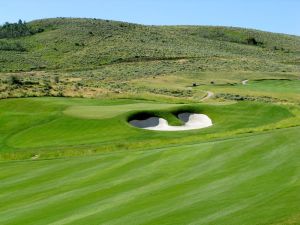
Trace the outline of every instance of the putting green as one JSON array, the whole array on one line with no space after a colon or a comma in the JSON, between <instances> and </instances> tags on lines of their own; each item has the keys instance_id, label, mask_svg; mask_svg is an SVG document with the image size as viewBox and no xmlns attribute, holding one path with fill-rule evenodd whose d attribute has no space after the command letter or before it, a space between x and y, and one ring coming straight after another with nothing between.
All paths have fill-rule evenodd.
<instances>
[{"instance_id":1,"label":"putting green","mask_svg":"<svg viewBox=\"0 0 300 225\"><path fill-rule=\"evenodd\" d=\"M300 80L258 80L254 81L250 81L245 85L238 85L238 87L242 90L246 90L263 91L267 92L284 93L290 93L299 94L300 90Z\"/></svg>"},{"instance_id":2,"label":"putting green","mask_svg":"<svg viewBox=\"0 0 300 225\"><path fill-rule=\"evenodd\" d=\"M75 154L86 149L93 149L93 151L111 150L123 148L132 149L140 148L143 146L152 146L159 147L167 144L206 140L212 138L221 138L234 135L236 133L246 133L254 129L276 123L294 116L289 110L281 106L258 103L240 103L228 105L213 105L203 104L185 105L163 104L139 102L127 100L114 102L110 100L90 100L82 101L82 99L33 98L24 100L20 99L5 100L1 101L1 106L0 110L1 114L0 129L1 134L0 145L3 152L11 152L18 151L27 152L31 154L50 154L56 150L61 155L65 150L69 152L65 155ZM176 116L171 114L172 109L176 109L196 110L209 116L215 122L212 127L194 131L173 133L167 132L141 131L140 129L132 127L127 121L128 115L142 109L143 104L146 106L145 110L156 110L160 108L160 113L169 121ZM85 114L89 109L93 109L87 115ZM66 115L67 110L72 116ZM106 118L109 116L113 118Z\"/></svg>"},{"instance_id":3,"label":"putting green","mask_svg":"<svg viewBox=\"0 0 300 225\"><path fill-rule=\"evenodd\" d=\"M243 96L247 95L250 96L261 97L266 96L292 102L300 103L300 80L278 80L272 79L274 80L249 80L246 85L240 83L236 85L217 85L210 87L213 92L218 93L225 93L238 94Z\"/></svg>"},{"instance_id":4,"label":"putting green","mask_svg":"<svg viewBox=\"0 0 300 225\"><path fill-rule=\"evenodd\" d=\"M64 112L67 115L81 118L94 119L102 119L111 118L131 111L152 110L157 110L166 109L171 107L178 106L178 104L166 104L146 103L138 103L134 104L130 104L118 105L118 107L114 106L72 106L67 108Z\"/></svg>"}]
</instances>

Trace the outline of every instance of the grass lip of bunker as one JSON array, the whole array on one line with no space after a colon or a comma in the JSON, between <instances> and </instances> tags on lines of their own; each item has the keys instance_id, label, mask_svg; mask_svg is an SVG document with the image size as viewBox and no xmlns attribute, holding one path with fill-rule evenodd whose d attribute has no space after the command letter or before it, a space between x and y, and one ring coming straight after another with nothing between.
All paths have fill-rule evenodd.
<instances>
[{"instance_id":1,"label":"grass lip of bunker","mask_svg":"<svg viewBox=\"0 0 300 225\"><path fill-rule=\"evenodd\" d=\"M203 114L187 112L181 112L176 115L179 119L183 124L184 125L178 126L171 126L166 119L158 117L159 116L152 115L148 113L144 113L130 119L128 121L132 126L143 129L161 131L181 131L199 129L209 127L213 125L211 120L207 115Z\"/></svg>"}]
</instances>

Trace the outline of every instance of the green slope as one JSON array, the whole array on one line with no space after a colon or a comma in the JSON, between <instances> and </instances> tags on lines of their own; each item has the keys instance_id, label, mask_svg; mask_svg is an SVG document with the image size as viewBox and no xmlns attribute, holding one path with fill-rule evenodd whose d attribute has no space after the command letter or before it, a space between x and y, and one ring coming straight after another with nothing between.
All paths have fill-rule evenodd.
<instances>
[{"instance_id":1,"label":"green slope","mask_svg":"<svg viewBox=\"0 0 300 225\"><path fill-rule=\"evenodd\" d=\"M44 31L29 36L11 39L2 39L3 44L7 43L13 47L16 43L23 48L19 51L0 50L0 67L2 71L15 71L69 69L74 70L90 68L97 68L103 65L142 61L166 61L191 60L191 67L203 70L224 70L237 69L251 71L299 71L300 38L296 36L269 33L260 31L237 28L194 26L147 26L111 21L88 19L57 18L33 21L27 24L35 30L42 30ZM181 66L176 63L173 69L177 70ZM249 41L255 39L254 43Z\"/></svg>"}]
</instances>

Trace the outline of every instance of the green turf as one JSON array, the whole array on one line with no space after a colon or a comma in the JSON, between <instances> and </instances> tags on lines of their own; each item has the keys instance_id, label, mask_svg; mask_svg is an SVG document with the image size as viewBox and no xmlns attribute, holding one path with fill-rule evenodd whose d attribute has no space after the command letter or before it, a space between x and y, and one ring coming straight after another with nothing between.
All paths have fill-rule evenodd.
<instances>
[{"instance_id":1,"label":"green turf","mask_svg":"<svg viewBox=\"0 0 300 225\"><path fill-rule=\"evenodd\" d=\"M246 89L261 91L281 93L288 93L299 94L300 90L300 80L264 80L260 81L250 81L245 85L240 86L239 88Z\"/></svg>"},{"instance_id":2,"label":"green turf","mask_svg":"<svg viewBox=\"0 0 300 225\"><path fill-rule=\"evenodd\" d=\"M204 104L192 104L188 105L178 104L161 104L142 101L122 100L90 100L63 98L29 98L25 99L9 99L0 101L0 131L1 135L0 142L1 149L0 156L7 154L14 155L17 150L21 154L26 153L25 157L38 154L42 156L69 155L85 154L85 150L92 150L97 152L115 150L122 148L131 150L145 147L156 147L185 142L193 142L216 138L230 137L236 134L248 133L257 130L261 130L271 124L275 124L285 120L293 119L294 115L284 106L248 102L226 105ZM205 113L213 120L214 125L210 128L185 132L157 132L141 130L129 125L127 121L129 117L135 113L149 111L150 109L176 125L174 114L177 110Z\"/></svg>"},{"instance_id":3,"label":"green turf","mask_svg":"<svg viewBox=\"0 0 300 225\"><path fill-rule=\"evenodd\" d=\"M297 107L259 103L244 102L232 104L159 104L155 102L136 100L110 100L59 98L3 99L0 103L1 160L0 165L0 224L169 224L280 224L286 221L299 221L300 199L298 192L300 185L299 168L299 127L283 128L296 125L299 119L295 114ZM210 128L186 132L164 132L146 131L130 126L127 122L128 117L140 112L157 110L167 119L179 110L205 113L212 118L214 125ZM22 159L16 161L7 159Z\"/></svg>"},{"instance_id":4,"label":"green turf","mask_svg":"<svg viewBox=\"0 0 300 225\"><path fill-rule=\"evenodd\" d=\"M160 110L164 109L169 108L177 105L167 104L166 104L144 103L141 103L137 104L127 104L115 106L75 106L67 108L64 112L64 114L75 117L91 119L105 119L114 117L124 113L132 111L145 110Z\"/></svg>"},{"instance_id":5,"label":"green turf","mask_svg":"<svg viewBox=\"0 0 300 225\"><path fill-rule=\"evenodd\" d=\"M298 224L299 220L300 200L299 190L300 186L299 147L299 128L290 128L257 135L226 140L157 149L149 151L108 153L90 157L67 158L48 160L9 162L1 162L0 167L1 171L0 196L0 224L131 224L235 224L239 225L288 224Z\"/></svg>"}]
</instances>

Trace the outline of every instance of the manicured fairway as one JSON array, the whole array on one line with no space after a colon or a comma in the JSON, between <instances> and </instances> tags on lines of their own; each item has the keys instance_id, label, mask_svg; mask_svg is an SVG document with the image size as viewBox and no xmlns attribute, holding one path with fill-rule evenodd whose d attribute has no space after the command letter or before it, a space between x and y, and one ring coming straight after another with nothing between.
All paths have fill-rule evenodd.
<instances>
[{"instance_id":1,"label":"manicured fairway","mask_svg":"<svg viewBox=\"0 0 300 225\"><path fill-rule=\"evenodd\" d=\"M263 96L267 96L280 99L287 101L291 101L299 103L300 101L300 79L294 80L282 80L270 79L268 80L249 80L245 85L241 84L231 85L222 85L211 87L214 92L229 93L259 97Z\"/></svg>"},{"instance_id":2,"label":"manicured fairway","mask_svg":"<svg viewBox=\"0 0 300 225\"><path fill-rule=\"evenodd\" d=\"M95 156L32 161L4 162L0 163L1 174L0 193L0 224L141 224L235 224L239 225L270 224L298 224L300 217L300 173L299 128L291 128L271 132L227 140L180 146L148 151L108 153Z\"/></svg>"},{"instance_id":3,"label":"manicured fairway","mask_svg":"<svg viewBox=\"0 0 300 225\"><path fill-rule=\"evenodd\" d=\"M161 104L157 102L130 100L110 100L55 98L28 98L0 100L0 225L47 224L57 225L68 224L80 224L85 225L112 224L168 224L172 225L191 224L257 225L300 224L300 145L299 110L297 106L247 102L228 104ZM213 127L191 131L169 132L146 131L134 127L128 124L127 119L136 113L143 112L156 113L176 124L176 112L181 110L205 113L213 119Z\"/></svg>"}]
</instances>

